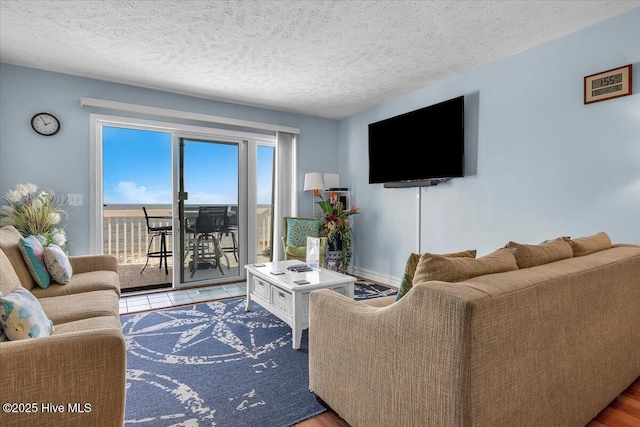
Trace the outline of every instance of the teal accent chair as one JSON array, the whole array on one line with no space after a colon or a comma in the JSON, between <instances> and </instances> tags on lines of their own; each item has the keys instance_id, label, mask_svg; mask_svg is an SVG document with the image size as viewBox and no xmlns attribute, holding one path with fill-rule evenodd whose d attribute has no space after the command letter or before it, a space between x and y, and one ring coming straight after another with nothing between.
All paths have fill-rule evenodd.
<instances>
[{"instance_id":1,"label":"teal accent chair","mask_svg":"<svg viewBox=\"0 0 640 427\"><path fill-rule=\"evenodd\" d=\"M319 237L320 222L320 218L300 217L283 217L283 233L282 240L285 256L284 260L290 260L295 259L306 263L306 237ZM325 262L327 242L327 237L320 237L320 244L319 263L321 267L325 267Z\"/></svg>"}]
</instances>

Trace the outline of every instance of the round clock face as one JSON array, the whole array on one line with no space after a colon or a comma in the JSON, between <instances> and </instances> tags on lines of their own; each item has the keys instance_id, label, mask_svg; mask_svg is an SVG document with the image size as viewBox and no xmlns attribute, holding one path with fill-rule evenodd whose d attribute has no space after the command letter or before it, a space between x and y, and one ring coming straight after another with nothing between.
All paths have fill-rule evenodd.
<instances>
[{"instance_id":1,"label":"round clock face","mask_svg":"<svg viewBox=\"0 0 640 427\"><path fill-rule=\"evenodd\" d=\"M49 136L54 135L59 132L60 128L60 123L57 118L50 114L46 113L38 113L32 117L31 122L32 128L38 133L45 136Z\"/></svg>"}]
</instances>

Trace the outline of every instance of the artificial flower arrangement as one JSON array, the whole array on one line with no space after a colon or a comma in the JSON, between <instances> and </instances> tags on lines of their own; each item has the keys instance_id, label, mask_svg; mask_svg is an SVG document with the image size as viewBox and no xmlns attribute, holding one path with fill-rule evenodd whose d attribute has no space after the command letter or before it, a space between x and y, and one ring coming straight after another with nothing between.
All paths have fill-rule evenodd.
<instances>
[{"instance_id":1,"label":"artificial flower arrangement","mask_svg":"<svg viewBox=\"0 0 640 427\"><path fill-rule=\"evenodd\" d=\"M3 198L7 204L0 209L1 225L13 225L23 236L33 235L37 237L45 247L52 242L68 253L66 235L63 227L59 225L65 212L62 208L67 202L66 198L61 199L56 197L53 191L38 191L37 186L30 183L25 184L19 184L13 189L8 191Z\"/></svg>"},{"instance_id":2,"label":"artificial flower arrangement","mask_svg":"<svg viewBox=\"0 0 640 427\"><path fill-rule=\"evenodd\" d=\"M351 236L352 231L349 216L359 213L359 209L355 206L345 211L343 204L339 200L338 193L328 192L329 200L324 200L319 190L314 190L314 195L322 200L316 202L321 208L323 212L321 219L320 230L320 235L327 237L329 246L342 251L342 261L340 264L340 271L345 273L353 255L352 251Z\"/></svg>"}]
</instances>

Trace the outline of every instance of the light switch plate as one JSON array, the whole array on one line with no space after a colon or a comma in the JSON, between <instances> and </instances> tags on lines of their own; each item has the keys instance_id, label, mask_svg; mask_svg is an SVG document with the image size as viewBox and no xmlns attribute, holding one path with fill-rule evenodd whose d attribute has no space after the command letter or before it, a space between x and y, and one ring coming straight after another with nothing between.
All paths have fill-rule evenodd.
<instances>
[{"instance_id":1,"label":"light switch plate","mask_svg":"<svg viewBox=\"0 0 640 427\"><path fill-rule=\"evenodd\" d=\"M68 194L68 205L71 206L82 206L83 204L83 194Z\"/></svg>"}]
</instances>

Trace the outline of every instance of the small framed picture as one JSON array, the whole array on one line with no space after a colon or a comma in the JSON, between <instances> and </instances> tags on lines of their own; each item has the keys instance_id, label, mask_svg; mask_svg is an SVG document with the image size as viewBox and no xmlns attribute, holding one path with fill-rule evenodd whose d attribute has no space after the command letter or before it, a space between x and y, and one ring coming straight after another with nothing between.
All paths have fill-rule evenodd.
<instances>
[{"instance_id":1,"label":"small framed picture","mask_svg":"<svg viewBox=\"0 0 640 427\"><path fill-rule=\"evenodd\" d=\"M350 199L350 191L342 190L340 191L330 191L337 194L338 196L338 201L341 202L344 210L348 210L351 208Z\"/></svg>"},{"instance_id":2,"label":"small framed picture","mask_svg":"<svg viewBox=\"0 0 640 427\"><path fill-rule=\"evenodd\" d=\"M625 66L584 77L584 104L588 104L605 100L626 96L632 94L632 63Z\"/></svg>"}]
</instances>

